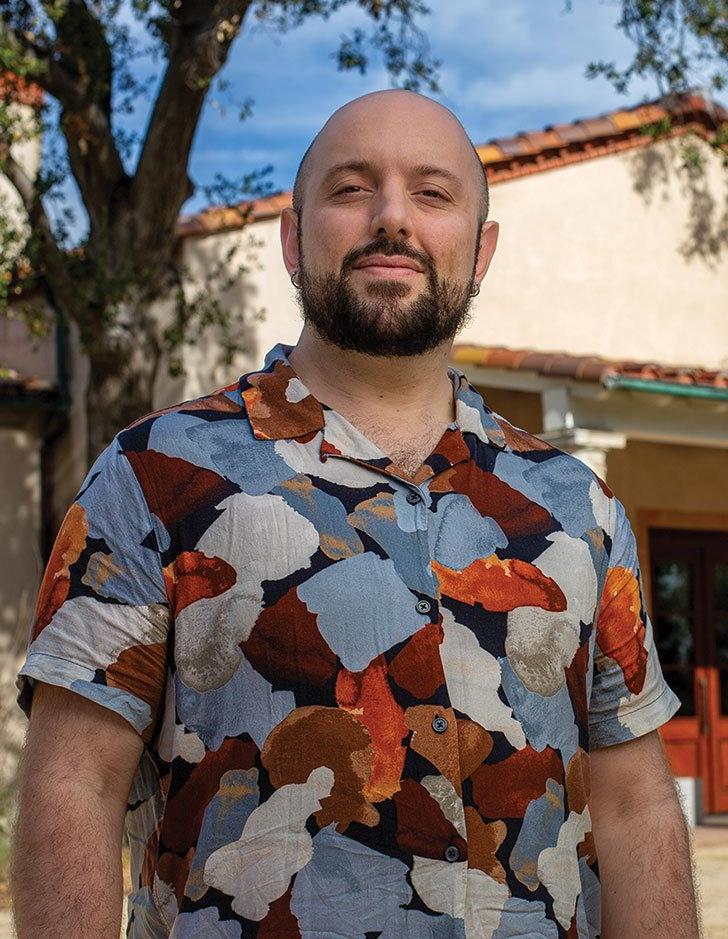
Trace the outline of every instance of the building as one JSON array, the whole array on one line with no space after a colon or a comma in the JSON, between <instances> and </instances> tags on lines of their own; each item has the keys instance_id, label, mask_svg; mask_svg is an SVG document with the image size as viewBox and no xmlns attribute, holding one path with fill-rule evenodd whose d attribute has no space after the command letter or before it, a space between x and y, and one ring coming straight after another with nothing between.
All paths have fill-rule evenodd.
<instances>
[{"instance_id":1,"label":"building","mask_svg":"<svg viewBox=\"0 0 728 939\"><path fill-rule=\"evenodd\" d=\"M491 181L491 216L501 223L500 242L469 324L457 338L452 361L476 384L493 410L588 462L623 501L637 536L644 592L668 680L683 701L681 711L662 731L671 761L694 812L728 812L728 172L707 138L728 116L728 111L697 95L689 94L490 142L477 148ZM5 557L0 569L0 623L7 635L27 619L42 561L42 549L83 474L85 364L72 335L65 347L54 339L33 353L17 324L6 324L0 364L10 370L0 384L0 471L9 505L0 525ZM279 249L278 216L291 197L286 193L255 203L251 224L242 228L236 207L213 208L179 221L183 259L197 281L234 245L255 254L258 263L223 300L251 311L245 326L249 352L236 363L235 374L258 367L266 351L278 341L295 343L302 325ZM233 380L230 370L214 367L214 339L186 353L186 378L175 382L160 376L156 403L161 406ZM669 116L674 121L670 134L654 143L644 130ZM702 168L684 166L686 141L702 158ZM261 307L267 312L261 321L251 315Z\"/></svg>"}]
</instances>

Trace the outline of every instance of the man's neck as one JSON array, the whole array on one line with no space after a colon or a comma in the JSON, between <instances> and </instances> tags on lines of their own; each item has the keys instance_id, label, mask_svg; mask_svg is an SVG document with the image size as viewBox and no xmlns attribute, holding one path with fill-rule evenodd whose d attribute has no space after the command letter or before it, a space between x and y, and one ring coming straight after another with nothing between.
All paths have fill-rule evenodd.
<instances>
[{"instance_id":1,"label":"man's neck","mask_svg":"<svg viewBox=\"0 0 728 939\"><path fill-rule=\"evenodd\" d=\"M322 339L306 326L288 357L291 366L314 397L343 414L376 414L385 422L431 419L447 423L455 419L453 388L447 369L452 342L418 356L390 358L366 355L349 350L344 350Z\"/></svg>"}]
</instances>

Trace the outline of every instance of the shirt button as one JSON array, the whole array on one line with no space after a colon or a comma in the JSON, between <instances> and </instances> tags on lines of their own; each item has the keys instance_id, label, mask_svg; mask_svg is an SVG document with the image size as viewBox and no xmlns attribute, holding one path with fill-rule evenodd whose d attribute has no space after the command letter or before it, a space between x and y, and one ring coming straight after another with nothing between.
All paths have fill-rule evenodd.
<instances>
[{"instance_id":1,"label":"shirt button","mask_svg":"<svg viewBox=\"0 0 728 939\"><path fill-rule=\"evenodd\" d=\"M408 490L406 497L406 501L411 504L415 504L421 501L422 499L421 495L417 492L413 490Z\"/></svg>"},{"instance_id":2,"label":"shirt button","mask_svg":"<svg viewBox=\"0 0 728 939\"><path fill-rule=\"evenodd\" d=\"M419 613L424 614L429 613L431 609L431 605L429 601L423 599L418 601L416 605L416 609Z\"/></svg>"},{"instance_id":3,"label":"shirt button","mask_svg":"<svg viewBox=\"0 0 728 939\"><path fill-rule=\"evenodd\" d=\"M445 732L448 728L448 723L447 719L441 716L436 716L432 722L432 728L436 733L441 734Z\"/></svg>"},{"instance_id":4,"label":"shirt button","mask_svg":"<svg viewBox=\"0 0 728 939\"><path fill-rule=\"evenodd\" d=\"M460 852L458 848L454 845L448 845L444 853L445 859L449 862L455 862L459 860L460 856Z\"/></svg>"}]
</instances>

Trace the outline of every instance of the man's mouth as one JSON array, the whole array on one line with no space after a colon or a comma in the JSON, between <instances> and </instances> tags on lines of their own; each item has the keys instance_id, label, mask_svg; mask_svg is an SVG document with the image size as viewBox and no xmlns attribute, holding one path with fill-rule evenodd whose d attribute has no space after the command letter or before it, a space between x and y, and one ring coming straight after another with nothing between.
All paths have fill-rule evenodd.
<instances>
[{"instance_id":1,"label":"man's mouth","mask_svg":"<svg viewBox=\"0 0 728 939\"><path fill-rule=\"evenodd\" d=\"M413 259L403 256L370 255L361 259L353 265L353 269L362 270L373 276L388 279L412 277L423 272L421 267Z\"/></svg>"}]
</instances>

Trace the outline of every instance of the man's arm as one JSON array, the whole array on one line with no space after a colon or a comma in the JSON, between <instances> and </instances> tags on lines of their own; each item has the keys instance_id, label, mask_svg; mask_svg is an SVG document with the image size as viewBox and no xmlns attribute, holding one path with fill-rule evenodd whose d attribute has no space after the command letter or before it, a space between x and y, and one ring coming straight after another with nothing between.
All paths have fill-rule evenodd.
<instances>
[{"instance_id":1,"label":"man's arm","mask_svg":"<svg viewBox=\"0 0 728 939\"><path fill-rule=\"evenodd\" d=\"M699 933L689 837L670 768L657 730L627 742L593 750L591 754L591 791L590 806L602 888L602 939L664 939L668 937L698 939Z\"/></svg>"},{"instance_id":2,"label":"man's arm","mask_svg":"<svg viewBox=\"0 0 728 939\"><path fill-rule=\"evenodd\" d=\"M121 925L122 893L121 843L127 797L143 748L141 737L121 716L70 691L38 682L35 687L28 735L21 768L18 816L12 866L12 890L18 939L35 939L40 936L65 936L84 939L118 939Z\"/></svg>"}]
</instances>

